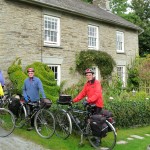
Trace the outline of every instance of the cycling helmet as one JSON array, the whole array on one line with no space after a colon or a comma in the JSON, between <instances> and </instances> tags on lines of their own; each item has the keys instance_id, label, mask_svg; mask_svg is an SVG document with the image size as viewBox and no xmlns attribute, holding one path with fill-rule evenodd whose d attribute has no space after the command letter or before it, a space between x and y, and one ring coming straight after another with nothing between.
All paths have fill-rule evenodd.
<instances>
[{"instance_id":1,"label":"cycling helmet","mask_svg":"<svg viewBox=\"0 0 150 150\"><path fill-rule=\"evenodd\" d=\"M85 74L90 73L94 74L94 71L91 69L89 68L85 70Z\"/></svg>"},{"instance_id":2,"label":"cycling helmet","mask_svg":"<svg viewBox=\"0 0 150 150\"><path fill-rule=\"evenodd\" d=\"M28 67L27 72L34 72L34 69L33 68L29 68Z\"/></svg>"}]
</instances>

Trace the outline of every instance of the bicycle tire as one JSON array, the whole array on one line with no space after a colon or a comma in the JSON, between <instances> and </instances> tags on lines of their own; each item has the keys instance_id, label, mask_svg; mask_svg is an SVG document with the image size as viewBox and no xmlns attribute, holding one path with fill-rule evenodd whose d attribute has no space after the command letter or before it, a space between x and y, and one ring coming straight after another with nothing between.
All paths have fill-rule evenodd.
<instances>
[{"instance_id":1,"label":"bicycle tire","mask_svg":"<svg viewBox=\"0 0 150 150\"><path fill-rule=\"evenodd\" d=\"M19 107L18 114L19 115L15 116L15 127L20 128L22 128L25 124L26 123L26 119L27 113L26 115L26 110L25 106L20 105L22 106Z\"/></svg>"},{"instance_id":2,"label":"bicycle tire","mask_svg":"<svg viewBox=\"0 0 150 150\"><path fill-rule=\"evenodd\" d=\"M35 129L39 136L43 138L48 138L52 137L55 131L55 120L53 114L48 110L44 109L40 109L36 114L35 116L34 123Z\"/></svg>"},{"instance_id":3,"label":"bicycle tire","mask_svg":"<svg viewBox=\"0 0 150 150\"><path fill-rule=\"evenodd\" d=\"M14 131L15 127L15 118L13 114L10 110L4 108L0 108L0 137L5 137L9 135Z\"/></svg>"},{"instance_id":4,"label":"bicycle tire","mask_svg":"<svg viewBox=\"0 0 150 150\"><path fill-rule=\"evenodd\" d=\"M72 123L71 119L69 115L65 110L61 109L62 110L58 110L55 112L56 128L55 132L57 136L63 139L67 139L70 135L72 132Z\"/></svg>"},{"instance_id":5,"label":"bicycle tire","mask_svg":"<svg viewBox=\"0 0 150 150\"><path fill-rule=\"evenodd\" d=\"M90 127L90 123L88 123L86 130L88 139L90 143L95 149L100 150L111 150L115 147L116 143L116 134L117 136L115 129L111 123L106 120L106 122L105 122L109 131L107 132L105 137L100 137L99 140L100 142L98 146L93 139L99 138L94 136L93 137L92 132Z\"/></svg>"}]
</instances>

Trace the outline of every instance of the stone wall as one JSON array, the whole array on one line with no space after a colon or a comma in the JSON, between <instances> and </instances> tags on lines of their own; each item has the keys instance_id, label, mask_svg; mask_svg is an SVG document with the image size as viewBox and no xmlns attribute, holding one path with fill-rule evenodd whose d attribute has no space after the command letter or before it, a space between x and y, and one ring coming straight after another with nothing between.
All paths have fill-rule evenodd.
<instances>
[{"instance_id":1,"label":"stone wall","mask_svg":"<svg viewBox=\"0 0 150 150\"><path fill-rule=\"evenodd\" d=\"M64 12L55 11L51 9L47 9L35 6L21 2L12 2L8 0L1 0L0 7L1 12L0 17L1 22L0 25L0 60L1 68L4 72L6 79L7 77L7 69L16 58L17 57L21 57L23 67L35 61L41 61L48 64L51 62L61 65L61 81L67 80L66 86L70 86L72 84L77 82L80 77L79 73L70 74L70 67L75 68L75 54L82 50L87 50L88 40L87 33L87 29L88 24L91 24L99 26L100 48L99 50L104 51L112 55L116 62L124 61L126 64L130 64L135 57L138 53L138 34L136 31L127 29L97 21L91 20L81 17L67 14ZM61 46L57 48L45 46L43 46L43 18L44 14L54 15L60 17L61 35ZM124 32L125 38L125 54L116 54L116 31L118 30Z\"/></svg>"}]
</instances>

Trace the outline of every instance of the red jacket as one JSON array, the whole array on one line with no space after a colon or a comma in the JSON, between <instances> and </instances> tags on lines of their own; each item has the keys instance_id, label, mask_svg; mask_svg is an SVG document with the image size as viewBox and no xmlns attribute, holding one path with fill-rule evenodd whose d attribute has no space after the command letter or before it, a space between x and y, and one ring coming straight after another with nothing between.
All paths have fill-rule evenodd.
<instances>
[{"instance_id":1,"label":"red jacket","mask_svg":"<svg viewBox=\"0 0 150 150\"><path fill-rule=\"evenodd\" d=\"M87 102L91 104L96 104L97 107L103 108L103 101L102 92L102 88L100 82L97 80L95 80L94 83L88 82L85 84L83 90L79 93L77 97L73 99L73 102L77 102L81 100L82 99L87 96Z\"/></svg>"}]
</instances>

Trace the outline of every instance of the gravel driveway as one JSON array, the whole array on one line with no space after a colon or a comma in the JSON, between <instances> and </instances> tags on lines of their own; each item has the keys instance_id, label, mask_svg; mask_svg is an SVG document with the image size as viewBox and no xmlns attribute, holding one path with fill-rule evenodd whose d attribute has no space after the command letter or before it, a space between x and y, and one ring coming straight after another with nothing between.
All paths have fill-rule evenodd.
<instances>
[{"instance_id":1,"label":"gravel driveway","mask_svg":"<svg viewBox=\"0 0 150 150\"><path fill-rule=\"evenodd\" d=\"M7 137L5 137L1 138L0 136L0 150L48 150L50 149L45 149L41 146L29 141L27 141L24 139L15 135L12 134Z\"/></svg>"}]
</instances>

